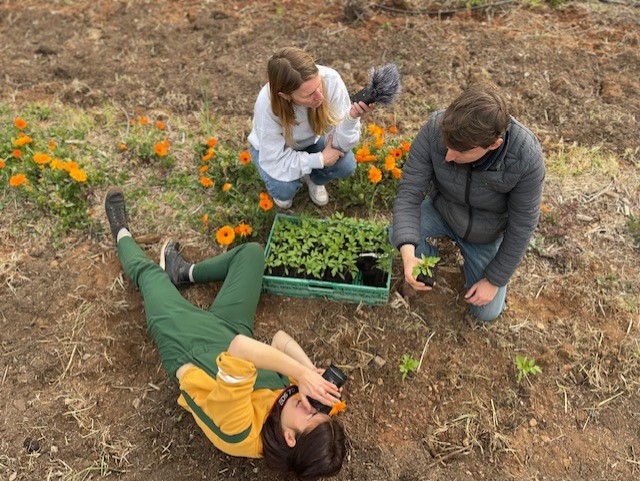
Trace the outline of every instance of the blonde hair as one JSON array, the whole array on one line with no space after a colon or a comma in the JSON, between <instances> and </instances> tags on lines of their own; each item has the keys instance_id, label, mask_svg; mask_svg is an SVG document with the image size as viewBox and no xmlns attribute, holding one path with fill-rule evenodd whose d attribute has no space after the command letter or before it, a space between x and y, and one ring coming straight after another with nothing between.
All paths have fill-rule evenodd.
<instances>
[{"instance_id":1,"label":"blonde hair","mask_svg":"<svg viewBox=\"0 0 640 481\"><path fill-rule=\"evenodd\" d=\"M292 127L299 124L295 117L295 112L291 102L281 97L279 93L289 95L296 90L305 82L319 75L318 69L313 58L303 50L293 47L286 47L277 51L270 59L267 66L272 111L279 118L284 129L285 141L291 148L296 146L292 136ZM334 112L333 106L326 100L317 108L308 108L308 119L314 133L318 135L324 135L332 125L336 125L339 121ZM321 78L323 89L326 93L324 82Z\"/></svg>"}]
</instances>

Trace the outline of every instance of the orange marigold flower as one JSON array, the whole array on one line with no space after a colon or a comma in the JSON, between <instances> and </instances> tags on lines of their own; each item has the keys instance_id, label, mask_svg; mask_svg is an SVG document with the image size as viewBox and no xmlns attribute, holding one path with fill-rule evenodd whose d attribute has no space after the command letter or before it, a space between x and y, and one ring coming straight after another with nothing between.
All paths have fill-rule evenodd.
<instances>
[{"instance_id":1,"label":"orange marigold flower","mask_svg":"<svg viewBox=\"0 0 640 481\"><path fill-rule=\"evenodd\" d=\"M262 200L267 199L269 199L269 195L268 194L264 192L260 192L259 194L259 198Z\"/></svg>"},{"instance_id":2,"label":"orange marigold flower","mask_svg":"<svg viewBox=\"0 0 640 481\"><path fill-rule=\"evenodd\" d=\"M161 142L161 143L165 148L169 149L170 145L169 141L167 140L169 139L166 139Z\"/></svg>"},{"instance_id":3,"label":"orange marigold flower","mask_svg":"<svg viewBox=\"0 0 640 481\"><path fill-rule=\"evenodd\" d=\"M22 152L19 150L17 149L13 151L12 154L14 158L21 158L22 156Z\"/></svg>"},{"instance_id":4,"label":"orange marigold flower","mask_svg":"<svg viewBox=\"0 0 640 481\"><path fill-rule=\"evenodd\" d=\"M411 145L409 142L405 141L404 140L401 144L401 147L403 151L408 152L410 151L410 147Z\"/></svg>"},{"instance_id":5,"label":"orange marigold flower","mask_svg":"<svg viewBox=\"0 0 640 481\"><path fill-rule=\"evenodd\" d=\"M206 143L207 147L212 148L216 146L218 141L214 138L209 138Z\"/></svg>"},{"instance_id":6,"label":"orange marigold flower","mask_svg":"<svg viewBox=\"0 0 640 481\"><path fill-rule=\"evenodd\" d=\"M23 129L27 127L27 122L23 119L19 117L14 120L14 126L19 129Z\"/></svg>"},{"instance_id":7,"label":"orange marigold flower","mask_svg":"<svg viewBox=\"0 0 640 481\"><path fill-rule=\"evenodd\" d=\"M164 130L166 129L166 125L162 122L161 121L157 121L155 125L159 130Z\"/></svg>"},{"instance_id":8,"label":"orange marigold flower","mask_svg":"<svg viewBox=\"0 0 640 481\"><path fill-rule=\"evenodd\" d=\"M203 224L207 224L208 222L208 214L204 214L201 218L201 220Z\"/></svg>"},{"instance_id":9,"label":"orange marigold flower","mask_svg":"<svg viewBox=\"0 0 640 481\"><path fill-rule=\"evenodd\" d=\"M371 167L368 172L368 176L371 182L375 184L379 183L382 179L382 174L381 170L375 167Z\"/></svg>"},{"instance_id":10,"label":"orange marigold flower","mask_svg":"<svg viewBox=\"0 0 640 481\"><path fill-rule=\"evenodd\" d=\"M50 151L54 151L56 148L56 143L53 139L49 141L49 145L48 146Z\"/></svg>"},{"instance_id":11,"label":"orange marigold flower","mask_svg":"<svg viewBox=\"0 0 640 481\"><path fill-rule=\"evenodd\" d=\"M50 155L38 152L34 154L33 159L37 164L44 164L48 163L53 159Z\"/></svg>"},{"instance_id":12,"label":"orange marigold flower","mask_svg":"<svg viewBox=\"0 0 640 481\"><path fill-rule=\"evenodd\" d=\"M17 139L13 141L14 146L20 146L28 144L32 142L34 140L30 137L25 135L20 135Z\"/></svg>"},{"instance_id":13,"label":"orange marigold flower","mask_svg":"<svg viewBox=\"0 0 640 481\"><path fill-rule=\"evenodd\" d=\"M154 150L156 154L160 157L162 157L166 156L168 151L167 147L163 144L162 143L158 143L154 145Z\"/></svg>"},{"instance_id":14,"label":"orange marigold flower","mask_svg":"<svg viewBox=\"0 0 640 481\"><path fill-rule=\"evenodd\" d=\"M119 142L118 145L118 149L122 151L128 151L129 149L127 145L122 142Z\"/></svg>"},{"instance_id":15,"label":"orange marigold flower","mask_svg":"<svg viewBox=\"0 0 640 481\"><path fill-rule=\"evenodd\" d=\"M204 166L200 167L199 172L200 174L204 174L208 169L208 166L206 165L202 165Z\"/></svg>"},{"instance_id":16,"label":"orange marigold flower","mask_svg":"<svg viewBox=\"0 0 640 481\"><path fill-rule=\"evenodd\" d=\"M50 165L49 165L51 170L56 170L56 169L60 170L64 169L64 163L59 159L55 159L51 161Z\"/></svg>"},{"instance_id":17,"label":"orange marigold flower","mask_svg":"<svg viewBox=\"0 0 640 481\"><path fill-rule=\"evenodd\" d=\"M68 161L64 163L63 168L65 170L69 172L72 170L79 169L79 166L76 162L72 161Z\"/></svg>"},{"instance_id":18,"label":"orange marigold flower","mask_svg":"<svg viewBox=\"0 0 640 481\"><path fill-rule=\"evenodd\" d=\"M398 159L402 158L403 154L403 153L402 149L391 149L390 151L390 155L394 156L397 160Z\"/></svg>"},{"instance_id":19,"label":"orange marigold flower","mask_svg":"<svg viewBox=\"0 0 640 481\"><path fill-rule=\"evenodd\" d=\"M214 184L212 180L207 177L203 176L200 178L200 182L203 187L208 188L213 186Z\"/></svg>"},{"instance_id":20,"label":"orange marigold flower","mask_svg":"<svg viewBox=\"0 0 640 481\"><path fill-rule=\"evenodd\" d=\"M24 174L20 173L15 175L14 175L10 178L9 183L10 186L14 187L18 187L28 182L28 180Z\"/></svg>"},{"instance_id":21,"label":"orange marigold flower","mask_svg":"<svg viewBox=\"0 0 640 481\"><path fill-rule=\"evenodd\" d=\"M77 168L79 169L73 169L69 171L69 175L70 177L78 182L84 182L87 180L87 176L86 172L82 169Z\"/></svg>"},{"instance_id":22,"label":"orange marigold flower","mask_svg":"<svg viewBox=\"0 0 640 481\"><path fill-rule=\"evenodd\" d=\"M395 167L396 169L396 162L395 157L394 157L390 155L385 158L385 170L390 171L392 171Z\"/></svg>"},{"instance_id":23,"label":"orange marigold flower","mask_svg":"<svg viewBox=\"0 0 640 481\"><path fill-rule=\"evenodd\" d=\"M222 190L225 192L229 191L231 189L232 185L230 183L226 183L222 186Z\"/></svg>"},{"instance_id":24,"label":"orange marigold flower","mask_svg":"<svg viewBox=\"0 0 640 481\"><path fill-rule=\"evenodd\" d=\"M266 197L268 198L262 198L260 201L259 206L262 210L267 211L268 211L273 208L273 203L270 198Z\"/></svg>"},{"instance_id":25,"label":"orange marigold flower","mask_svg":"<svg viewBox=\"0 0 640 481\"><path fill-rule=\"evenodd\" d=\"M208 147L207 153L201 157L202 161L206 162L210 160L210 159L214 157L214 149L215 148L211 147L209 149Z\"/></svg>"},{"instance_id":26,"label":"orange marigold flower","mask_svg":"<svg viewBox=\"0 0 640 481\"><path fill-rule=\"evenodd\" d=\"M224 246L228 246L233 242L235 238L235 234L234 229L227 225L225 225L219 229L216 233L216 239L219 244Z\"/></svg>"},{"instance_id":27,"label":"orange marigold flower","mask_svg":"<svg viewBox=\"0 0 640 481\"><path fill-rule=\"evenodd\" d=\"M396 126L393 126L389 127L389 132L393 134L397 133L398 131L397 127Z\"/></svg>"},{"instance_id":28,"label":"orange marigold flower","mask_svg":"<svg viewBox=\"0 0 640 481\"><path fill-rule=\"evenodd\" d=\"M366 156L370 154L370 152L368 148L366 147L362 147L364 148L361 148L356 151L356 155L361 156Z\"/></svg>"},{"instance_id":29,"label":"orange marigold flower","mask_svg":"<svg viewBox=\"0 0 640 481\"><path fill-rule=\"evenodd\" d=\"M384 138L382 137L376 137L375 146L378 150L379 149L384 145Z\"/></svg>"},{"instance_id":30,"label":"orange marigold flower","mask_svg":"<svg viewBox=\"0 0 640 481\"><path fill-rule=\"evenodd\" d=\"M252 228L247 224L243 222L234 228L235 233L241 237L246 237L252 234Z\"/></svg>"},{"instance_id":31,"label":"orange marigold flower","mask_svg":"<svg viewBox=\"0 0 640 481\"><path fill-rule=\"evenodd\" d=\"M346 409L346 402L342 401L340 401L334 405L331 409L329 413L329 416L333 416L338 413Z\"/></svg>"},{"instance_id":32,"label":"orange marigold flower","mask_svg":"<svg viewBox=\"0 0 640 481\"><path fill-rule=\"evenodd\" d=\"M374 155L368 155L364 157L363 161L366 162L371 162L377 160L377 157Z\"/></svg>"},{"instance_id":33,"label":"orange marigold flower","mask_svg":"<svg viewBox=\"0 0 640 481\"><path fill-rule=\"evenodd\" d=\"M130 126L134 126L136 124L136 120L135 119L131 119L129 122Z\"/></svg>"},{"instance_id":34,"label":"orange marigold flower","mask_svg":"<svg viewBox=\"0 0 640 481\"><path fill-rule=\"evenodd\" d=\"M402 170L396 167L397 168L392 169L391 173L394 179L400 179L402 176Z\"/></svg>"},{"instance_id":35,"label":"orange marigold flower","mask_svg":"<svg viewBox=\"0 0 640 481\"><path fill-rule=\"evenodd\" d=\"M148 120L147 118L143 116L139 116L138 118L138 122L142 125L146 125L148 124Z\"/></svg>"},{"instance_id":36,"label":"orange marigold flower","mask_svg":"<svg viewBox=\"0 0 640 481\"><path fill-rule=\"evenodd\" d=\"M244 151L239 154L239 160L242 165L247 165L251 160L251 155L248 151Z\"/></svg>"},{"instance_id":37,"label":"orange marigold flower","mask_svg":"<svg viewBox=\"0 0 640 481\"><path fill-rule=\"evenodd\" d=\"M549 214L550 213L552 209L551 208L548 204L544 203L542 203L540 207L540 211L545 214Z\"/></svg>"},{"instance_id":38,"label":"orange marigold flower","mask_svg":"<svg viewBox=\"0 0 640 481\"><path fill-rule=\"evenodd\" d=\"M4 168L6 166L6 162L2 159L0 159L0 168Z\"/></svg>"}]
</instances>

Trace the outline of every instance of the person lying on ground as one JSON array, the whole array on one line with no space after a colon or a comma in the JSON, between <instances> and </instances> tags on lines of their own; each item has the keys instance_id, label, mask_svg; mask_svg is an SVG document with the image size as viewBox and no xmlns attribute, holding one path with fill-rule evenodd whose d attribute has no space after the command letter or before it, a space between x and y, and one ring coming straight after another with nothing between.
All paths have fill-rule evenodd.
<instances>
[{"instance_id":1,"label":"person lying on ground","mask_svg":"<svg viewBox=\"0 0 640 481\"><path fill-rule=\"evenodd\" d=\"M254 318L260 295L264 265L263 249L256 243L247 243L215 257L193 264L186 261L179 252L179 243L170 239L162 246L159 265L152 261L136 243L129 229L123 191L113 187L106 194L105 209L122 267L143 295L147 327L156 344L163 367L180 389L179 404L191 414L198 425L217 448L230 455L255 458L264 457L268 467L282 473L292 473L302 480L312 480L336 474L341 468L346 452L344 429L336 419L316 411L307 400L309 396L330 407L340 400L340 392L334 384L324 379L297 342L283 331L277 332L270 346L253 338ZM208 311L195 307L180 294L177 285L223 281L221 289Z\"/></svg>"}]
</instances>

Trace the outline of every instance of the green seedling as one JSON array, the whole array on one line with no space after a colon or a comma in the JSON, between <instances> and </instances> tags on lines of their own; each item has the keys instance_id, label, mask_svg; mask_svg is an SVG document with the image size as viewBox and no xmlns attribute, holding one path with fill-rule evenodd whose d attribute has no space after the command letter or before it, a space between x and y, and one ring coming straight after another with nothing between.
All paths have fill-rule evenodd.
<instances>
[{"instance_id":1,"label":"green seedling","mask_svg":"<svg viewBox=\"0 0 640 481\"><path fill-rule=\"evenodd\" d=\"M525 356L516 355L516 364L518 371L517 383L520 383L523 378L529 379L529 375L536 375L542 372L541 368L537 365L535 359L529 359Z\"/></svg>"},{"instance_id":2,"label":"green seedling","mask_svg":"<svg viewBox=\"0 0 640 481\"><path fill-rule=\"evenodd\" d=\"M415 372L418 369L419 361L412 357L406 354L404 354L401 362L399 366L399 370L402 375L402 382L404 382L409 373Z\"/></svg>"},{"instance_id":3,"label":"green seedling","mask_svg":"<svg viewBox=\"0 0 640 481\"><path fill-rule=\"evenodd\" d=\"M417 265L413 269L412 275L420 282L423 282L424 284L429 286L433 286L435 282L434 270L437 263L441 260L440 257L435 257L422 255L420 260Z\"/></svg>"}]
</instances>

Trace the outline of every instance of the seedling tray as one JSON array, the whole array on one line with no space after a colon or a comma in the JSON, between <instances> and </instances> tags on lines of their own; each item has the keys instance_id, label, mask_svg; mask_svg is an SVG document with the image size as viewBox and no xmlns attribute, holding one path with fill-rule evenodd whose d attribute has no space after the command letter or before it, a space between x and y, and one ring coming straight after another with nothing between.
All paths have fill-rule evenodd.
<instances>
[{"instance_id":1,"label":"seedling tray","mask_svg":"<svg viewBox=\"0 0 640 481\"><path fill-rule=\"evenodd\" d=\"M358 304L362 302L368 305L383 305L388 302L391 280L391 275L387 276L386 285L382 287L367 286L362 284L362 274L358 273L352 283L340 283L280 276L264 275L262 286L263 292L290 297L317 299L325 299ZM295 222L299 221L297 217L278 213L274 220L265 249L265 259L269 255L273 233L278 222L283 219Z\"/></svg>"}]
</instances>

